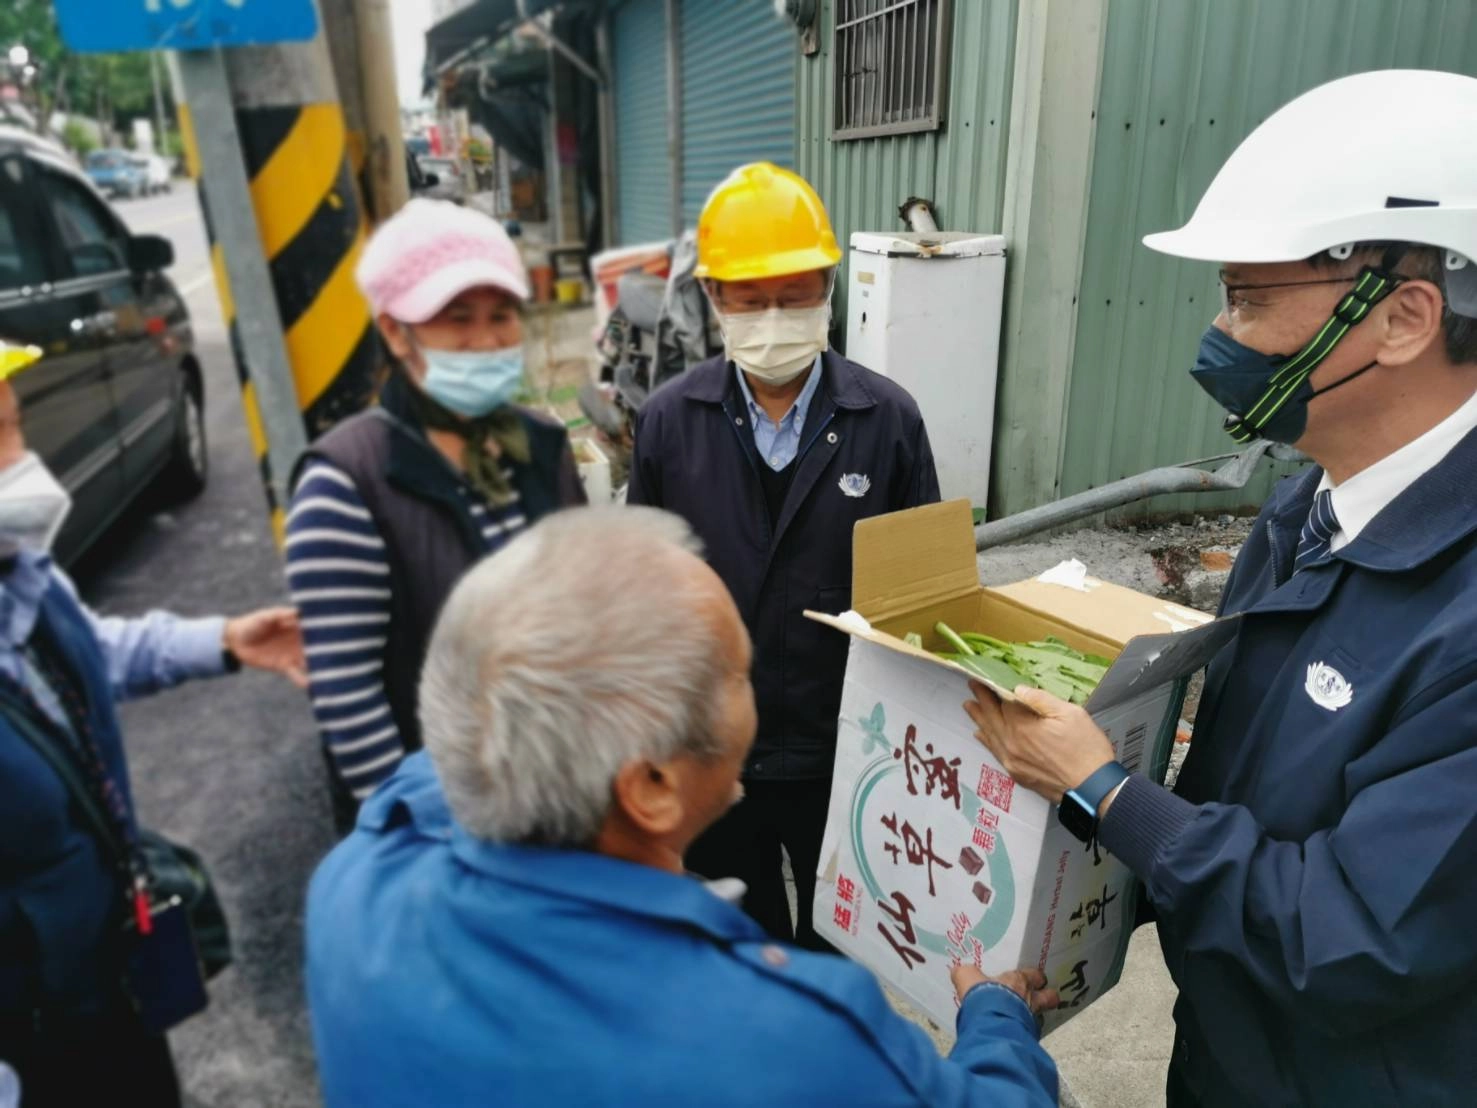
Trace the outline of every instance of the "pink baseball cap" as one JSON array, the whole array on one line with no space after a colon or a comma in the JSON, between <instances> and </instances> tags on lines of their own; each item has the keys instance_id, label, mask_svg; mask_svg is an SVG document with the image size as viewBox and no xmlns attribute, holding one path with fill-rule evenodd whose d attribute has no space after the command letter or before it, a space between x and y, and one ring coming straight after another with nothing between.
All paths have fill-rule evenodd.
<instances>
[{"instance_id":1,"label":"pink baseball cap","mask_svg":"<svg viewBox=\"0 0 1477 1108\"><path fill-rule=\"evenodd\" d=\"M355 275L375 314L385 313L401 323L424 324L461 293L476 287L493 287L525 302L529 295L527 276L517 248L497 220L447 201L413 198L372 235L358 263Z\"/></svg>"}]
</instances>

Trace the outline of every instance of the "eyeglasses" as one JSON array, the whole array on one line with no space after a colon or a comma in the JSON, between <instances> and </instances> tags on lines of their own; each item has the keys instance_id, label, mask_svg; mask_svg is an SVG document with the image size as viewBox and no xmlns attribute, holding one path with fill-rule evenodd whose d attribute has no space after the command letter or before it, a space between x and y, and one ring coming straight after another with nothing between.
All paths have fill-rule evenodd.
<instances>
[{"instance_id":1,"label":"eyeglasses","mask_svg":"<svg viewBox=\"0 0 1477 1108\"><path fill-rule=\"evenodd\" d=\"M829 288L819 293L809 292L785 292L773 298L748 294L739 294L731 298L720 293L715 299L716 306L723 312L733 314L746 314L763 312L772 308L784 310L800 310L819 307L828 300L830 293Z\"/></svg>"},{"instance_id":2,"label":"eyeglasses","mask_svg":"<svg viewBox=\"0 0 1477 1108\"><path fill-rule=\"evenodd\" d=\"M1228 314L1239 307L1246 307L1246 301L1238 299L1243 292L1342 283L1353 283L1359 279L1360 274L1333 278L1261 284L1228 284L1222 275L1220 282L1221 305L1223 312Z\"/></svg>"}]
</instances>

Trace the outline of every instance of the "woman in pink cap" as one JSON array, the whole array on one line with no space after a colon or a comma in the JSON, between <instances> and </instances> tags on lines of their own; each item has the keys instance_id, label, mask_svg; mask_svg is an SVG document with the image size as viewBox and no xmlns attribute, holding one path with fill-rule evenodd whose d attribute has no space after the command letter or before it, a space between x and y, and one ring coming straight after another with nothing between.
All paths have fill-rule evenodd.
<instances>
[{"instance_id":1,"label":"woman in pink cap","mask_svg":"<svg viewBox=\"0 0 1477 1108\"><path fill-rule=\"evenodd\" d=\"M379 407L344 421L312 446L299 465L287 528L287 572L302 622L314 709L329 759L337 823L346 832L359 802L392 773L406 753L420 747L415 697L426 644L441 606L462 572L549 512L585 501L564 426L511 402L523 382L522 307L529 294L526 273L513 243L498 223L474 211L445 202L415 199L381 227L366 247L356 273L391 357Z\"/></svg>"}]
</instances>

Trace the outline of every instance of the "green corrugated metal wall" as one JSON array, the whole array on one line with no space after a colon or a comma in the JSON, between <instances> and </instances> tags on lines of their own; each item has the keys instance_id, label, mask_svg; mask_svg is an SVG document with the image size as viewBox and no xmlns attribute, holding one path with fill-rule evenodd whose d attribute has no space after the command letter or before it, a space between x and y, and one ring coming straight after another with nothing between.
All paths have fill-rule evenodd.
<instances>
[{"instance_id":1,"label":"green corrugated metal wall","mask_svg":"<svg viewBox=\"0 0 1477 1108\"><path fill-rule=\"evenodd\" d=\"M1200 335L1218 308L1214 265L1165 259L1140 245L1141 235L1186 221L1213 174L1243 137L1276 108L1310 87L1351 72L1388 67L1436 68L1477 74L1477 4L1456 0L1110 0L1074 358L1060 490L1065 495L1159 465L1222 452L1234 445L1220 430L1221 413L1188 376ZM1142 506L1136 514L1174 510L1213 510L1258 504L1275 476L1269 469L1241 495L1165 498ZM993 510L1006 513L1030 506L1007 492Z\"/></svg>"},{"instance_id":2,"label":"green corrugated metal wall","mask_svg":"<svg viewBox=\"0 0 1477 1108\"><path fill-rule=\"evenodd\" d=\"M617 212L620 243L626 245L669 238L671 234L671 175L669 167L666 107L666 32L663 0L628 0L613 12L612 42L616 125Z\"/></svg>"},{"instance_id":3,"label":"green corrugated metal wall","mask_svg":"<svg viewBox=\"0 0 1477 1108\"><path fill-rule=\"evenodd\" d=\"M1221 414L1188 377L1199 337L1217 309L1214 266L1162 258L1140 245L1143 234L1183 223L1224 158L1264 117L1302 91L1346 73L1396 66L1434 68L1477 74L1477 2L1465 0L1109 0L1076 334L1058 491L1061 496L1165 464L1223 453L1234 446L1220 431ZM833 1L823 0L822 52L800 62L798 170L818 186L844 246L851 231L899 228L896 205L914 193L936 200L945 229L988 232L1000 230L1018 0L955 0L950 99L942 132L838 143L830 141ZM1286 467L1268 467L1246 492L1215 497L1161 498L1133 509L1138 515L1187 510L1212 511L1256 505ZM995 516L1019 511L1039 501L996 460ZM845 319L844 279L838 288L838 317Z\"/></svg>"},{"instance_id":4,"label":"green corrugated metal wall","mask_svg":"<svg viewBox=\"0 0 1477 1108\"><path fill-rule=\"evenodd\" d=\"M800 59L798 171L815 185L827 206L844 251L853 231L902 230L897 208L912 195L934 200L942 228L996 233L1000 229L1013 69L1016 0L954 0L950 70L951 88L942 131L838 142L830 141L832 103L834 0L822 0L821 53ZM836 318L844 320L846 282L843 270L836 297Z\"/></svg>"},{"instance_id":5,"label":"green corrugated metal wall","mask_svg":"<svg viewBox=\"0 0 1477 1108\"><path fill-rule=\"evenodd\" d=\"M796 125L796 57L800 54L794 25L776 16L771 0L683 0L681 7L682 154L683 160L682 202L685 225L693 226L713 187L739 165L756 160L771 160L793 169Z\"/></svg>"}]
</instances>

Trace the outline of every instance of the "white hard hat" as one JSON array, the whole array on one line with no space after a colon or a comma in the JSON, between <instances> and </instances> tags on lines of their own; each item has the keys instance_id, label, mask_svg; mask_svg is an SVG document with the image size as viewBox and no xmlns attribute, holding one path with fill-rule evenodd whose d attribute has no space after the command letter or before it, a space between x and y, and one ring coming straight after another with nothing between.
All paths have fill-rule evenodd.
<instances>
[{"instance_id":1,"label":"white hard hat","mask_svg":"<svg viewBox=\"0 0 1477 1108\"><path fill-rule=\"evenodd\" d=\"M1458 311L1456 286L1477 286L1477 207L1477 78L1434 70L1384 70L1353 75L1322 85L1291 101L1256 128L1229 157L1206 191L1190 221L1179 229L1147 235L1142 241L1153 250L1185 258L1248 263L1294 261L1359 242L1389 240L1443 248L1449 295Z\"/></svg>"}]
</instances>

